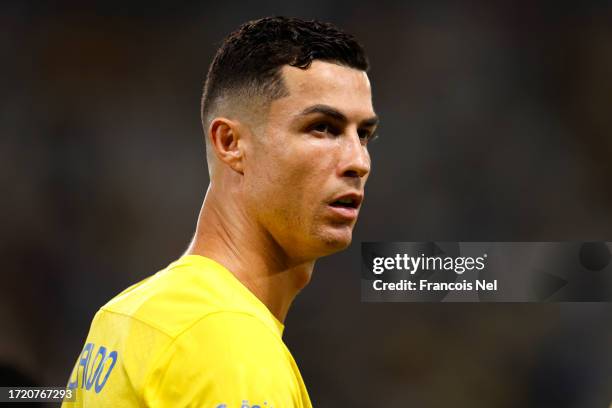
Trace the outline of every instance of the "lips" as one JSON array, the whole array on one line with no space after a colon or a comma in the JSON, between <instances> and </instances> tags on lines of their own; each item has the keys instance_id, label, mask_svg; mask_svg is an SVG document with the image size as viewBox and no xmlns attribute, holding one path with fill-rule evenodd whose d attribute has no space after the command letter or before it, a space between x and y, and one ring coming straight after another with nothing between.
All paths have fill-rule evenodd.
<instances>
[{"instance_id":1,"label":"lips","mask_svg":"<svg viewBox=\"0 0 612 408\"><path fill-rule=\"evenodd\" d=\"M335 216L349 220L352 220L357 218L359 208L361 203L363 199L363 195L356 193L348 193L336 197L332 199L329 203L329 207L333 212Z\"/></svg>"},{"instance_id":2,"label":"lips","mask_svg":"<svg viewBox=\"0 0 612 408\"><path fill-rule=\"evenodd\" d=\"M355 193L349 193L337 197L332 200L330 204L331 206L350 208L358 209L361 203L362 199L362 195Z\"/></svg>"}]
</instances>

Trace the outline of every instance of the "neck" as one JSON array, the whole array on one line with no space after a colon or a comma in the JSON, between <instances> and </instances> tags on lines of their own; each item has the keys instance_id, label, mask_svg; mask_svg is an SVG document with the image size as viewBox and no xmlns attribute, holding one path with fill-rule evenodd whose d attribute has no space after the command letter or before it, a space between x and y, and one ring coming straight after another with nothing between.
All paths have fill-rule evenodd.
<instances>
[{"instance_id":1,"label":"neck","mask_svg":"<svg viewBox=\"0 0 612 408\"><path fill-rule=\"evenodd\" d=\"M294 261L278 244L268 232L256 223L234 199L221 200L215 186L211 183L200 213L195 235L186 253L204 256L214 260L224 266L267 307L274 316L283 323L293 300L302 288L307 285L311 277L315 261Z\"/></svg>"}]
</instances>

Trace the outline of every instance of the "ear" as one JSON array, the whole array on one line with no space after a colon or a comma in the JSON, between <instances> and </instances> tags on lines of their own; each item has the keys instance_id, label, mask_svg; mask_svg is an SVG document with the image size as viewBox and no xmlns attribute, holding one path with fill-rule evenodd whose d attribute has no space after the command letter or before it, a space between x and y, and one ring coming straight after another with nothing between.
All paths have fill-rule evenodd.
<instances>
[{"instance_id":1,"label":"ear","mask_svg":"<svg viewBox=\"0 0 612 408\"><path fill-rule=\"evenodd\" d=\"M243 145L244 141L241 138L240 127L238 123L229 119L221 117L217 117L211 121L208 133L212 148L217 158L238 173L243 174L244 170L244 158Z\"/></svg>"}]
</instances>

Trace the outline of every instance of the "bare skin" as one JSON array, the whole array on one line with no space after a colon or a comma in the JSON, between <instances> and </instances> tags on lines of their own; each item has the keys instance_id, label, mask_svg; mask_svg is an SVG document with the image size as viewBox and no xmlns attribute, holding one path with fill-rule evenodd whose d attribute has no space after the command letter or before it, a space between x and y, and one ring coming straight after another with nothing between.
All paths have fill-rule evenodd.
<instances>
[{"instance_id":1,"label":"bare skin","mask_svg":"<svg viewBox=\"0 0 612 408\"><path fill-rule=\"evenodd\" d=\"M187 253L208 257L225 266L253 293L262 301L279 321L283 322L294 298L310 280L316 259L346 248L350 243L371 163L366 143L374 132L377 121L372 105L370 84L365 72L328 62L314 61L307 70L286 66L281 70L289 95L272 101L265 117L257 121L239 112L219 113L210 123L208 134L210 145L214 152L210 183L200 214L195 235ZM347 196L353 200L354 209L343 209L330 203Z\"/></svg>"}]
</instances>

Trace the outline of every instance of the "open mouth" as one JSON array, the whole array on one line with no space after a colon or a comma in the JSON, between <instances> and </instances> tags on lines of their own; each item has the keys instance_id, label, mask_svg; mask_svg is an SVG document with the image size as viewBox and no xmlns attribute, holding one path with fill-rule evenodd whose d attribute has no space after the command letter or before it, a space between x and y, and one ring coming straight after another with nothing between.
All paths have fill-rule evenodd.
<instances>
[{"instance_id":1,"label":"open mouth","mask_svg":"<svg viewBox=\"0 0 612 408\"><path fill-rule=\"evenodd\" d=\"M336 207L351 208L356 209L358 206L357 200L356 200L352 198L343 198L335 201L330 204L331 206Z\"/></svg>"}]
</instances>

